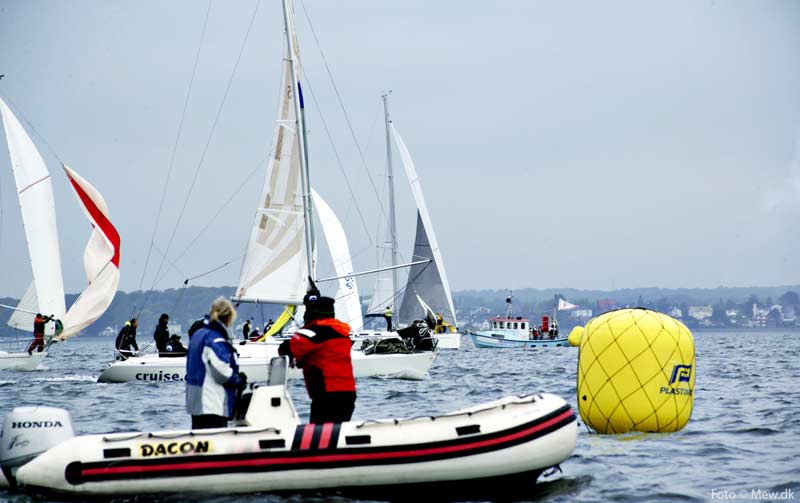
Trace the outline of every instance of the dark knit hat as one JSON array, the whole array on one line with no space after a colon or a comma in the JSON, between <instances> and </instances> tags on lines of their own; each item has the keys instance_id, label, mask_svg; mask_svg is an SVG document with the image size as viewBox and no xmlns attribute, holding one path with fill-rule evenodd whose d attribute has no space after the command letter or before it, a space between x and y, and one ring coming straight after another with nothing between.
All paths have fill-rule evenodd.
<instances>
[{"instance_id":1,"label":"dark knit hat","mask_svg":"<svg viewBox=\"0 0 800 503\"><path fill-rule=\"evenodd\" d=\"M334 307L335 299L328 297L321 296L310 293L305 296L303 302L307 312L315 315L319 315L319 317L335 317L335 311Z\"/></svg>"}]
</instances>

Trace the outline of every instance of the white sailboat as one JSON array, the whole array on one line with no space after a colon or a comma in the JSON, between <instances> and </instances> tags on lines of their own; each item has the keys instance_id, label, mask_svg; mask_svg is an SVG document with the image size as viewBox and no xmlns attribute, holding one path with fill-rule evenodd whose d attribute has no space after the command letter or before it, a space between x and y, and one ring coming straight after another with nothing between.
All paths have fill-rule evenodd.
<instances>
[{"instance_id":1,"label":"white sailboat","mask_svg":"<svg viewBox=\"0 0 800 503\"><path fill-rule=\"evenodd\" d=\"M381 315L389 305L396 305L402 293L402 298L393 321L401 323L407 323L421 317L419 297L436 313L441 315L443 320L442 329L434 336L438 341L438 347L444 349L459 349L461 334L456 332L457 322L456 315L442 256L414 163L406 146L390 117L388 109L388 93L383 96L385 116L387 153L387 170L389 182L390 217L389 236L393 270L384 272L376 279L375 288L367 312L369 316ZM398 290L397 263L398 248L396 234L395 200L393 179L391 137L397 146L417 208L417 218L415 242L407 280L403 290Z\"/></svg>"},{"instance_id":2,"label":"white sailboat","mask_svg":"<svg viewBox=\"0 0 800 503\"><path fill-rule=\"evenodd\" d=\"M234 302L282 304L287 307L262 342L249 342L238 347L240 369L253 379L263 374L270 358L277 356L277 347L269 336L280 331L294 319L301 319L297 311L309 286L307 278L316 278L316 240L312 208L317 207L336 269L340 276L336 308L337 316L358 329L363 325L355 280L351 277L352 267L344 233L334 213L318 195L313 200L308 171L304 104L300 79L300 65L291 3L287 2L284 6L286 33L286 44L282 67L280 99L264 186L253 224L242 266ZM406 354L366 354L356 349L351 353L355 377L383 376L422 380L437 356L437 351ZM100 375L99 382L112 382L149 380L164 381L182 380L185 370L185 358L160 358L158 354L141 356L115 362ZM300 376L291 372L290 377Z\"/></svg>"},{"instance_id":3,"label":"white sailboat","mask_svg":"<svg viewBox=\"0 0 800 503\"><path fill-rule=\"evenodd\" d=\"M77 173L64 165L63 168L93 229L84 254L84 265L89 284L67 312L66 309L52 183L46 164L32 141L6 103L0 98L0 108L16 184L33 277L33 281L8 323L22 330L33 331L33 313L39 312L61 322L64 331L55 335L55 320L47 325L45 334L50 337L57 335L60 341L75 335L100 317L110 304L116 292L119 279L119 259L120 237L109 220L107 206L98 191ZM21 370L34 370L48 354L46 349L40 352L0 352L0 369Z\"/></svg>"}]
</instances>

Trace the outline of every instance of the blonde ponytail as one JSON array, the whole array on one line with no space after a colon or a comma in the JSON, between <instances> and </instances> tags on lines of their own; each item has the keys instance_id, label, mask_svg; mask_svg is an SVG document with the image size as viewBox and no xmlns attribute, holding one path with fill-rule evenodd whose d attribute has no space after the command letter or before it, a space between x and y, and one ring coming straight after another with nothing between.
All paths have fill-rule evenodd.
<instances>
[{"instance_id":1,"label":"blonde ponytail","mask_svg":"<svg viewBox=\"0 0 800 503\"><path fill-rule=\"evenodd\" d=\"M210 321L219 321L228 327L232 326L237 315L236 311L231 302L227 298L220 296L212 302L210 309Z\"/></svg>"}]
</instances>

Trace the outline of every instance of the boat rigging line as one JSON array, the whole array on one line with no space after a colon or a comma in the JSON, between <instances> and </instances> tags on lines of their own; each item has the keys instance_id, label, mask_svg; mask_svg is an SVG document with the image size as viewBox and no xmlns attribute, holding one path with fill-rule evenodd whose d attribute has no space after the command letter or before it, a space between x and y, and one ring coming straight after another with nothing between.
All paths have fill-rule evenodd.
<instances>
[{"instance_id":1,"label":"boat rigging line","mask_svg":"<svg viewBox=\"0 0 800 503\"><path fill-rule=\"evenodd\" d=\"M211 128L209 135L194 173L193 177L166 248L164 256L161 261L153 283L146 295L139 312L141 314L157 282L163 268L166 256L169 252L185 212L191 195L198 179L199 173L204 161L226 102L235 75L243 55L244 49L248 40L258 12L261 0L257 2L244 37L236 60L227 82L226 87Z\"/></svg>"},{"instance_id":2,"label":"boat rigging line","mask_svg":"<svg viewBox=\"0 0 800 503\"><path fill-rule=\"evenodd\" d=\"M17 307L4 304L0 304L0 308L3 308L8 309L14 311L18 311L31 314L37 314L37 312L24 309Z\"/></svg>"},{"instance_id":3,"label":"boat rigging line","mask_svg":"<svg viewBox=\"0 0 800 503\"><path fill-rule=\"evenodd\" d=\"M352 201L353 201L355 208L366 234L372 246L372 242L366 222L359 206L349 179L345 171L340 157L338 151L335 146L334 142L326 121L316 98L316 96L311 85L310 79L306 75L305 80L310 94L315 107L319 112L319 117L329 141L335 157L337 165L341 173L346 185Z\"/></svg>"},{"instance_id":4,"label":"boat rigging line","mask_svg":"<svg viewBox=\"0 0 800 503\"><path fill-rule=\"evenodd\" d=\"M306 8L304 2L299 0L314 40L326 70L327 74L332 85L349 130L358 153L363 167L375 195L378 200L378 205L381 215L385 217L385 211L381 202L379 193L367 165L365 157L359 143L345 106L337 85L334 79L330 68Z\"/></svg>"},{"instance_id":5,"label":"boat rigging line","mask_svg":"<svg viewBox=\"0 0 800 503\"><path fill-rule=\"evenodd\" d=\"M422 260L394 266L389 266L381 268L365 271L354 273L350 273L344 276L331 277L315 280L317 283L338 280L343 278L354 277L377 273L385 271L414 266L415 265L432 263L432 259L425 259L427 260Z\"/></svg>"},{"instance_id":6,"label":"boat rigging line","mask_svg":"<svg viewBox=\"0 0 800 503\"><path fill-rule=\"evenodd\" d=\"M190 281L206 276L215 272L227 266L233 262L233 260L229 260L224 263L210 270L195 276L185 279L177 297L175 301L171 312L175 313L181 301L186 289L188 288Z\"/></svg>"},{"instance_id":7,"label":"boat rigging line","mask_svg":"<svg viewBox=\"0 0 800 503\"><path fill-rule=\"evenodd\" d=\"M152 251L154 244L157 231L160 221L172 171L173 171L177 148L179 144L191 94L196 76L199 60L207 29L211 7L211 0L209 0L204 22L195 58L188 88L186 94L177 132L174 144L173 145L167 173L158 207L156 218L149 246L138 289L142 289Z\"/></svg>"},{"instance_id":8,"label":"boat rigging line","mask_svg":"<svg viewBox=\"0 0 800 503\"><path fill-rule=\"evenodd\" d=\"M242 190L254 175L259 171L261 167L267 160L269 153L267 153L251 171L247 174L239 185L233 190L231 194L212 217L208 219L204 227L195 235L178 255L173 259L176 261L180 260L193 246L203 235L237 196L240 195ZM185 276L174 263L170 261L171 267L166 270L161 277L157 278L154 286L160 283L173 268Z\"/></svg>"}]
</instances>

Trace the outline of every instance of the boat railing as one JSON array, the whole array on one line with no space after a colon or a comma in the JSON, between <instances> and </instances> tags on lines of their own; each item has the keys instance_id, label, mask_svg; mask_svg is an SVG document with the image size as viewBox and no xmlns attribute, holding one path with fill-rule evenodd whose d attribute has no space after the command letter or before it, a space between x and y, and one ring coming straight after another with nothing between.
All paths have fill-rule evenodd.
<instances>
[{"instance_id":1,"label":"boat railing","mask_svg":"<svg viewBox=\"0 0 800 503\"><path fill-rule=\"evenodd\" d=\"M478 414L497 409L503 410L509 406L523 405L533 403L542 398L541 394L530 394L499 403L492 403L482 408L457 411L446 414L438 415L425 415L399 419L379 420L370 419L359 422L355 427L358 429L371 424L392 424L397 425L401 423L428 419L433 422L439 419L464 416L471 417Z\"/></svg>"},{"instance_id":2,"label":"boat railing","mask_svg":"<svg viewBox=\"0 0 800 503\"><path fill-rule=\"evenodd\" d=\"M138 351L122 351L115 347L113 350L114 360L117 361L122 361L132 357L138 357L145 356L151 354L158 354L154 342L148 342L141 347Z\"/></svg>"}]
</instances>

